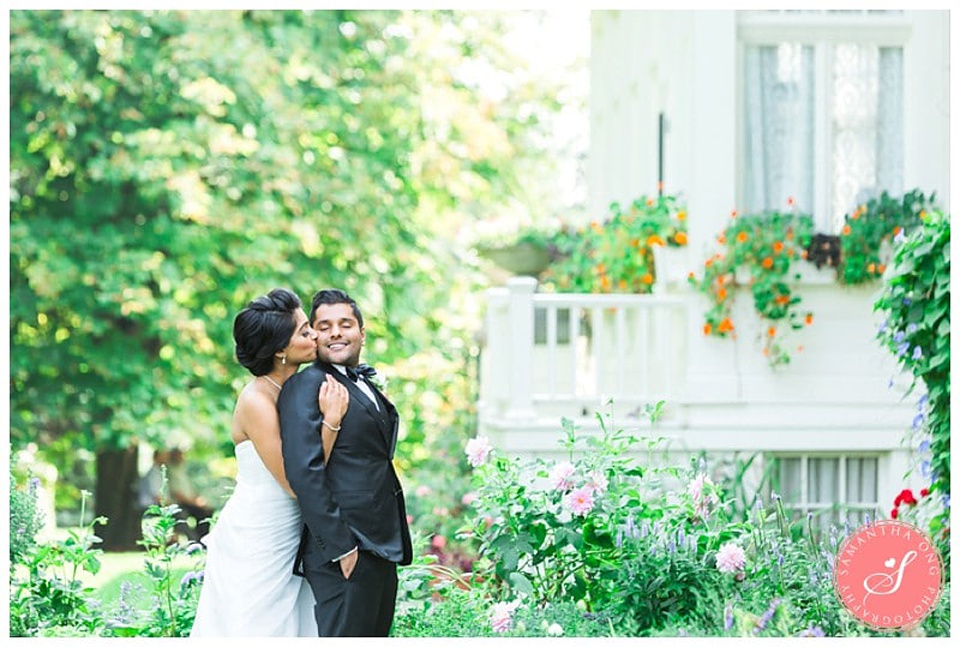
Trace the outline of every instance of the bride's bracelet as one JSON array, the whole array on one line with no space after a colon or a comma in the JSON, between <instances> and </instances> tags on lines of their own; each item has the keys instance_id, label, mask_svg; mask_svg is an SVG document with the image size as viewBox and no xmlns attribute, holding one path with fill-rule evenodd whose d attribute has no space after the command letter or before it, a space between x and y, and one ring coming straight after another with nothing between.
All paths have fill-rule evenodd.
<instances>
[{"instance_id":1,"label":"bride's bracelet","mask_svg":"<svg viewBox=\"0 0 960 647\"><path fill-rule=\"evenodd\" d=\"M340 431L342 426L343 425L334 427L325 421L327 420L322 420L321 424L327 427L332 431L336 433Z\"/></svg>"}]
</instances>

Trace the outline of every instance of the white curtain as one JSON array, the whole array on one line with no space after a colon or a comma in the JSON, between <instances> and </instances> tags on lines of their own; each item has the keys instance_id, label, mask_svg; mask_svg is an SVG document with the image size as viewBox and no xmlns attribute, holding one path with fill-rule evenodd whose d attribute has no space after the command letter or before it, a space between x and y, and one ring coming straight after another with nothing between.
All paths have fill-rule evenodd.
<instances>
[{"instance_id":1,"label":"white curtain","mask_svg":"<svg viewBox=\"0 0 960 647\"><path fill-rule=\"evenodd\" d=\"M835 232L842 226L843 216L857 205L885 190L894 195L903 194L903 65L901 48L880 48L868 45L839 45L832 47L829 84L831 104L825 107L830 123L816 124L816 106L826 98L816 97L815 46L786 43L775 46L745 46L744 59L745 161L744 208L751 212L786 208L787 198L794 198L797 210L814 214L819 230ZM830 204L815 204L815 167L827 163L829 186L821 187ZM815 145L818 129L828 129L831 149L819 152Z\"/></svg>"}]
</instances>

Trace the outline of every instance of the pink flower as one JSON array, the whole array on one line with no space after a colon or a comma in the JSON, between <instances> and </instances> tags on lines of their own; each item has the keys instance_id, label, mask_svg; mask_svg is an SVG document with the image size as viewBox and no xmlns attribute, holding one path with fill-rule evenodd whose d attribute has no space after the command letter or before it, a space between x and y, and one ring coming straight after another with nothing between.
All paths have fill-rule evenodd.
<instances>
[{"instance_id":1,"label":"pink flower","mask_svg":"<svg viewBox=\"0 0 960 647\"><path fill-rule=\"evenodd\" d=\"M735 573L740 571L745 567L746 558L744 550L734 542L730 541L721 546L717 554L716 562L718 570L725 573Z\"/></svg>"},{"instance_id":2,"label":"pink flower","mask_svg":"<svg viewBox=\"0 0 960 647\"><path fill-rule=\"evenodd\" d=\"M432 546L437 549L441 550L446 547L447 540L445 536L437 534L433 536L432 541Z\"/></svg>"},{"instance_id":3,"label":"pink flower","mask_svg":"<svg viewBox=\"0 0 960 647\"><path fill-rule=\"evenodd\" d=\"M720 502L717 496L712 490L713 483L705 473L700 472L688 485L687 491L693 502L695 512L702 517L706 517L709 513L711 508Z\"/></svg>"},{"instance_id":4,"label":"pink flower","mask_svg":"<svg viewBox=\"0 0 960 647\"><path fill-rule=\"evenodd\" d=\"M590 473L590 480L587 486L591 488L594 493L598 495L604 494L609 486L609 481L605 474L601 471L597 470Z\"/></svg>"},{"instance_id":5,"label":"pink flower","mask_svg":"<svg viewBox=\"0 0 960 647\"><path fill-rule=\"evenodd\" d=\"M485 463L493 448L488 439L483 436L479 436L469 440L466 446L465 450L470 466L477 467Z\"/></svg>"},{"instance_id":6,"label":"pink flower","mask_svg":"<svg viewBox=\"0 0 960 647\"><path fill-rule=\"evenodd\" d=\"M416 496L420 497L424 497L430 494L432 490L429 486L425 485L420 485L415 491Z\"/></svg>"},{"instance_id":7,"label":"pink flower","mask_svg":"<svg viewBox=\"0 0 960 647\"><path fill-rule=\"evenodd\" d=\"M589 485L584 487L574 490L564 497L564 504L574 515L581 516L585 516L594 507L593 490Z\"/></svg>"},{"instance_id":8,"label":"pink flower","mask_svg":"<svg viewBox=\"0 0 960 647\"><path fill-rule=\"evenodd\" d=\"M519 604L519 601L509 602L500 602L494 605L491 614L491 627L494 632L499 633L503 633L509 631L512 627L513 621L512 617L515 610Z\"/></svg>"},{"instance_id":9,"label":"pink flower","mask_svg":"<svg viewBox=\"0 0 960 647\"><path fill-rule=\"evenodd\" d=\"M471 505L477 498L477 494L474 492L469 492L464 494L461 500L462 505L467 506Z\"/></svg>"},{"instance_id":10,"label":"pink flower","mask_svg":"<svg viewBox=\"0 0 960 647\"><path fill-rule=\"evenodd\" d=\"M572 478L576 468L570 463L565 461L555 465L551 471L550 476L551 485L555 489L561 491L567 491L573 489L573 483Z\"/></svg>"}]
</instances>

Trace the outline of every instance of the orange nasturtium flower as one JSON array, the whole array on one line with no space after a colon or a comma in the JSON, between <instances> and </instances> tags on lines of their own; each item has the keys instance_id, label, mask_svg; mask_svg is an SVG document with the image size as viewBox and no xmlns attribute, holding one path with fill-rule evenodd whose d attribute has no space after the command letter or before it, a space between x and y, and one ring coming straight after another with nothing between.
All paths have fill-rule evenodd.
<instances>
[{"instance_id":1,"label":"orange nasturtium flower","mask_svg":"<svg viewBox=\"0 0 960 647\"><path fill-rule=\"evenodd\" d=\"M718 332L722 333L732 331L734 327L730 319L725 317L718 326Z\"/></svg>"},{"instance_id":2,"label":"orange nasturtium flower","mask_svg":"<svg viewBox=\"0 0 960 647\"><path fill-rule=\"evenodd\" d=\"M883 274L885 270L885 265L883 264L879 264L877 268L877 273L879 274Z\"/></svg>"},{"instance_id":3,"label":"orange nasturtium flower","mask_svg":"<svg viewBox=\"0 0 960 647\"><path fill-rule=\"evenodd\" d=\"M717 300L722 302L727 296L727 290L722 287L718 289L717 294Z\"/></svg>"},{"instance_id":4,"label":"orange nasturtium flower","mask_svg":"<svg viewBox=\"0 0 960 647\"><path fill-rule=\"evenodd\" d=\"M849 225L845 225L842 231L842 235L848 235L851 233L851 229Z\"/></svg>"},{"instance_id":5,"label":"orange nasturtium flower","mask_svg":"<svg viewBox=\"0 0 960 647\"><path fill-rule=\"evenodd\" d=\"M893 235L896 236L898 235L901 229L901 227L900 226L896 226L893 231Z\"/></svg>"},{"instance_id":6,"label":"orange nasturtium flower","mask_svg":"<svg viewBox=\"0 0 960 647\"><path fill-rule=\"evenodd\" d=\"M775 298L775 303L778 305L785 305L789 303L790 299L788 296L784 295L780 295Z\"/></svg>"},{"instance_id":7,"label":"orange nasturtium flower","mask_svg":"<svg viewBox=\"0 0 960 647\"><path fill-rule=\"evenodd\" d=\"M738 215L737 210L735 210L735 209L731 211L731 218L734 218L734 220L737 216Z\"/></svg>"},{"instance_id":8,"label":"orange nasturtium flower","mask_svg":"<svg viewBox=\"0 0 960 647\"><path fill-rule=\"evenodd\" d=\"M687 215L686 211L679 211L676 215L677 220L682 221L686 219Z\"/></svg>"},{"instance_id":9,"label":"orange nasturtium flower","mask_svg":"<svg viewBox=\"0 0 960 647\"><path fill-rule=\"evenodd\" d=\"M867 271L870 273L875 273L876 267L874 263L870 263L867 267Z\"/></svg>"},{"instance_id":10,"label":"orange nasturtium flower","mask_svg":"<svg viewBox=\"0 0 960 647\"><path fill-rule=\"evenodd\" d=\"M813 314L811 313L807 313L805 317L805 321L806 325L811 325L813 321Z\"/></svg>"},{"instance_id":11,"label":"orange nasturtium flower","mask_svg":"<svg viewBox=\"0 0 960 647\"><path fill-rule=\"evenodd\" d=\"M641 278L641 282L647 285L651 285L654 281L653 276L648 272L644 274L643 274Z\"/></svg>"},{"instance_id":12,"label":"orange nasturtium flower","mask_svg":"<svg viewBox=\"0 0 960 647\"><path fill-rule=\"evenodd\" d=\"M769 269L773 267L773 260L771 257L767 257L762 260L762 265L765 269Z\"/></svg>"},{"instance_id":13,"label":"orange nasturtium flower","mask_svg":"<svg viewBox=\"0 0 960 647\"><path fill-rule=\"evenodd\" d=\"M717 238L718 243L722 244L726 244L726 239L724 234L720 234Z\"/></svg>"},{"instance_id":14,"label":"orange nasturtium flower","mask_svg":"<svg viewBox=\"0 0 960 647\"><path fill-rule=\"evenodd\" d=\"M708 335L712 332L712 327L710 323L705 323L703 327L703 331L704 335Z\"/></svg>"},{"instance_id":15,"label":"orange nasturtium flower","mask_svg":"<svg viewBox=\"0 0 960 647\"><path fill-rule=\"evenodd\" d=\"M736 238L737 242L743 243L747 241L748 237L748 234L744 231L742 231L738 233Z\"/></svg>"},{"instance_id":16,"label":"orange nasturtium flower","mask_svg":"<svg viewBox=\"0 0 960 647\"><path fill-rule=\"evenodd\" d=\"M677 244L682 246L686 245L688 240L686 232L680 231L675 234L674 238Z\"/></svg>"},{"instance_id":17,"label":"orange nasturtium flower","mask_svg":"<svg viewBox=\"0 0 960 647\"><path fill-rule=\"evenodd\" d=\"M648 198L646 202L647 206L652 207L655 203L655 202L652 198Z\"/></svg>"},{"instance_id":18,"label":"orange nasturtium flower","mask_svg":"<svg viewBox=\"0 0 960 647\"><path fill-rule=\"evenodd\" d=\"M781 241L775 241L773 244L773 249L775 253L779 253L783 251L784 245Z\"/></svg>"},{"instance_id":19,"label":"orange nasturtium flower","mask_svg":"<svg viewBox=\"0 0 960 647\"><path fill-rule=\"evenodd\" d=\"M656 245L663 246L665 243L663 239L658 235L655 234L648 237L646 242L647 246L651 246Z\"/></svg>"},{"instance_id":20,"label":"orange nasturtium flower","mask_svg":"<svg viewBox=\"0 0 960 647\"><path fill-rule=\"evenodd\" d=\"M772 326L771 325L768 329L767 334L770 337L774 337L776 334L776 327Z\"/></svg>"},{"instance_id":21,"label":"orange nasturtium flower","mask_svg":"<svg viewBox=\"0 0 960 647\"><path fill-rule=\"evenodd\" d=\"M691 271L688 274L688 280L692 280L691 281L695 280L695 273Z\"/></svg>"},{"instance_id":22,"label":"orange nasturtium flower","mask_svg":"<svg viewBox=\"0 0 960 647\"><path fill-rule=\"evenodd\" d=\"M610 280L608 276L604 274L600 278L601 289L605 291L609 291L610 285Z\"/></svg>"},{"instance_id":23,"label":"orange nasturtium flower","mask_svg":"<svg viewBox=\"0 0 960 647\"><path fill-rule=\"evenodd\" d=\"M626 280L622 279L621 279L618 284L619 289L621 290L625 290L627 286L627 284Z\"/></svg>"},{"instance_id":24,"label":"orange nasturtium flower","mask_svg":"<svg viewBox=\"0 0 960 647\"><path fill-rule=\"evenodd\" d=\"M794 198L791 196L790 195L787 199L787 205L791 207L794 206L795 202Z\"/></svg>"}]
</instances>

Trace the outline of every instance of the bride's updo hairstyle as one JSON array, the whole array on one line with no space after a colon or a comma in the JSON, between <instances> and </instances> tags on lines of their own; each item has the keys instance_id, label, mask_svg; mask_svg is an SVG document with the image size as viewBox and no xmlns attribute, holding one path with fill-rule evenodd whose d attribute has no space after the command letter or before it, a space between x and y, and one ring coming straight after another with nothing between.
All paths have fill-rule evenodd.
<instances>
[{"instance_id":1,"label":"bride's updo hairstyle","mask_svg":"<svg viewBox=\"0 0 960 647\"><path fill-rule=\"evenodd\" d=\"M255 376L267 375L272 369L276 353L287 347L295 331L296 322L295 311L301 307L301 302L297 295L284 288L275 288L266 295L252 300L244 309L239 312L234 321L233 334L236 346L236 356L240 364L246 368Z\"/></svg>"}]
</instances>

